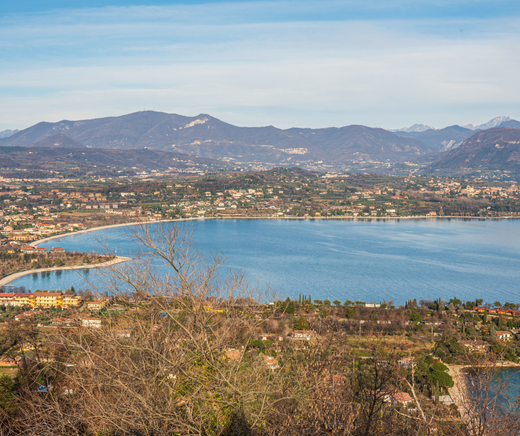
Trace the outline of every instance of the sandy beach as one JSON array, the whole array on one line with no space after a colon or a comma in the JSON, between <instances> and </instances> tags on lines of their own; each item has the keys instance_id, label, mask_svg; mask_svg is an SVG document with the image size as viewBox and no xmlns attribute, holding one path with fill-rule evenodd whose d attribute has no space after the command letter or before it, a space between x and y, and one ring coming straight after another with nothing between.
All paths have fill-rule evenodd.
<instances>
[{"instance_id":1,"label":"sandy beach","mask_svg":"<svg viewBox=\"0 0 520 436\"><path fill-rule=\"evenodd\" d=\"M97 264L91 264L74 266L62 267L56 267L36 269L18 272L5 277L0 280L0 287L5 285L18 278L29 274L47 272L62 270L75 270L105 267L107 267L124 262L131 260L131 258L127 257L117 257L110 261Z\"/></svg>"},{"instance_id":2,"label":"sandy beach","mask_svg":"<svg viewBox=\"0 0 520 436\"><path fill-rule=\"evenodd\" d=\"M185 219L168 220L148 221L141 221L116 224L104 226L94 227L70 233L63 233L58 235L54 235L46 238L31 242L29 245L35 247L42 243L55 239L84 233L87 233L99 230L122 227L143 225L159 223L174 222L184 222L197 220L200 218L187 218Z\"/></svg>"}]
</instances>

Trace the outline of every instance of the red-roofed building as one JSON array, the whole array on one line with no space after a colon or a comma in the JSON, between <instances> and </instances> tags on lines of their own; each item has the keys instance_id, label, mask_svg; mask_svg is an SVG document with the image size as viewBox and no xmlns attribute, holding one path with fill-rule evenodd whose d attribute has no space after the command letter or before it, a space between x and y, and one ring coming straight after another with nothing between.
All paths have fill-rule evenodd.
<instances>
[{"instance_id":1,"label":"red-roofed building","mask_svg":"<svg viewBox=\"0 0 520 436\"><path fill-rule=\"evenodd\" d=\"M45 248L35 247L27 245L22 247L21 248L22 253L31 254L44 254L48 252L49 251Z\"/></svg>"},{"instance_id":2,"label":"red-roofed building","mask_svg":"<svg viewBox=\"0 0 520 436\"><path fill-rule=\"evenodd\" d=\"M0 304L5 304L9 305L9 304L13 299L16 294L14 293L0 293Z\"/></svg>"},{"instance_id":3,"label":"red-roofed building","mask_svg":"<svg viewBox=\"0 0 520 436\"><path fill-rule=\"evenodd\" d=\"M391 394L391 399L393 404L396 405L406 405L414 401L413 400L413 399L408 393L404 392L396 392Z\"/></svg>"}]
</instances>

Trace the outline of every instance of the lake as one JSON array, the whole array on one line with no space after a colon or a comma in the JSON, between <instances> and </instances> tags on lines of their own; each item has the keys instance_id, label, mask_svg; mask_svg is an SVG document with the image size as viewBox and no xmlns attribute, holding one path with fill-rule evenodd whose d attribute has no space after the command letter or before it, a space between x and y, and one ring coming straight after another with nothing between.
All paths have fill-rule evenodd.
<instances>
[{"instance_id":1,"label":"lake","mask_svg":"<svg viewBox=\"0 0 520 436\"><path fill-rule=\"evenodd\" d=\"M283 297L298 298L299 294L311 294L313 299L380 301L394 300L398 305L411 298L446 299L457 297L463 300L482 298L487 302L502 301L520 302L520 220L412 219L387 220L202 220L197 222L194 238L198 248L205 252L222 252L227 260L223 271L244 269L250 282L265 287L268 283ZM106 241L117 255L132 256L137 247L128 237L129 228L121 227L67 236L42 243L41 247L49 248L57 246L70 250L88 252L101 250L100 241ZM72 285L77 289L85 288L84 272L63 271L58 273L28 275L13 281L10 285L23 286L29 289L64 289ZM92 277L96 272L92 268L86 275Z\"/></svg>"}]
</instances>

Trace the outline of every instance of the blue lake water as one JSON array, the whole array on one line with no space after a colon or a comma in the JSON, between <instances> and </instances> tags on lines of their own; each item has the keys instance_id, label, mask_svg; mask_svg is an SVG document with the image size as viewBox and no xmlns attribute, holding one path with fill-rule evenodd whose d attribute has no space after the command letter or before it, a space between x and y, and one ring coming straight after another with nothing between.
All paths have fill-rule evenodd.
<instances>
[{"instance_id":1,"label":"blue lake water","mask_svg":"<svg viewBox=\"0 0 520 436\"><path fill-rule=\"evenodd\" d=\"M410 298L447 299L456 296L464 301L483 297L487 302L502 301L520 302L520 221L502 220L419 219L415 220L346 221L318 220L289 221L283 220L207 220L197 222L194 238L198 248L205 252L222 252L227 260L222 271L245 269L246 276L251 283L263 287L268 284L283 297L298 298L299 294L311 294L313 298L345 301L346 299L378 302L394 300L397 305ZM129 228L123 227L67 236L40 244L47 249L56 246L75 251L101 251L100 241L107 242L112 251L124 256L132 256L137 246L128 238ZM63 271L58 273L27 275L10 284L31 289L62 289L72 286L80 290L87 286L82 278L85 274L74 271ZM96 272L92 268L87 275L91 277Z\"/></svg>"}]
</instances>

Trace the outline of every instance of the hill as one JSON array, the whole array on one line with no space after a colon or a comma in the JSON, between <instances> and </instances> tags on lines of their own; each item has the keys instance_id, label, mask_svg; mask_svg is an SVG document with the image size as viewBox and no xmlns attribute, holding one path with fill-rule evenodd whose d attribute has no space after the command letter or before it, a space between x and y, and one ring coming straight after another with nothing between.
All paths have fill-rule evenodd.
<instances>
[{"instance_id":1,"label":"hill","mask_svg":"<svg viewBox=\"0 0 520 436\"><path fill-rule=\"evenodd\" d=\"M51 136L35 143L30 146L33 147L56 147L77 148L87 148L82 144L75 140L70 138L63 133L59 133Z\"/></svg>"},{"instance_id":2,"label":"hill","mask_svg":"<svg viewBox=\"0 0 520 436\"><path fill-rule=\"evenodd\" d=\"M89 173L99 175L115 175L134 174L138 171L149 170L185 170L190 168L195 169L232 169L229 165L223 162L203 158L199 158L176 152L167 152L147 149L133 150L113 150L72 147L74 148L56 146L50 147L41 146L29 147L15 147L0 147L0 170L15 170L22 167L28 174L41 171L51 171L61 173L72 174L76 176Z\"/></svg>"},{"instance_id":3,"label":"hill","mask_svg":"<svg viewBox=\"0 0 520 436\"><path fill-rule=\"evenodd\" d=\"M465 175L480 176L486 176L496 172L502 173L507 172L516 178L520 175L520 129L500 127L490 129L476 133L463 142L461 146L451 151L435 162L425 167L421 172L424 173L445 176L461 176Z\"/></svg>"},{"instance_id":4,"label":"hill","mask_svg":"<svg viewBox=\"0 0 520 436\"><path fill-rule=\"evenodd\" d=\"M215 159L233 160L239 162L260 162L277 165L290 165L294 164L309 165L319 162L335 165L347 164L360 161L397 162L406 161L433 150L418 139L401 137L383 129L360 126L320 129L279 129L272 126L262 127L237 127L205 114L192 117L149 111L145 111L122 116L79 121L63 121L56 123L42 122L19 132L1 143L7 146L27 146L40 143L60 133L87 147L109 149L139 149L145 147L156 150L173 150L188 154Z\"/></svg>"}]
</instances>

